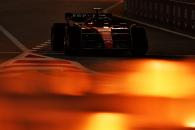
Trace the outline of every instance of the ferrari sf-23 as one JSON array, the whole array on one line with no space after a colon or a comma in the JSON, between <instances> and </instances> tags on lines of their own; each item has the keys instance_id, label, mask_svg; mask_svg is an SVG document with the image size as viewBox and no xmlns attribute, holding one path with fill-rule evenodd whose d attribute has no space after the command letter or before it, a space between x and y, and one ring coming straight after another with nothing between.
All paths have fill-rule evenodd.
<instances>
[{"instance_id":1,"label":"ferrari sf-23","mask_svg":"<svg viewBox=\"0 0 195 130\"><path fill-rule=\"evenodd\" d=\"M119 50L124 51L129 53L133 56L141 56L145 55L148 50L148 41L145 29L135 24L129 25L123 22L118 22L114 19L110 13L104 13L100 12L101 8L94 8L94 13L65 13L65 23L54 23L51 29L51 47L53 51L62 51L66 54L72 54L79 51L84 50L99 50L97 51L106 50Z\"/></svg>"}]
</instances>

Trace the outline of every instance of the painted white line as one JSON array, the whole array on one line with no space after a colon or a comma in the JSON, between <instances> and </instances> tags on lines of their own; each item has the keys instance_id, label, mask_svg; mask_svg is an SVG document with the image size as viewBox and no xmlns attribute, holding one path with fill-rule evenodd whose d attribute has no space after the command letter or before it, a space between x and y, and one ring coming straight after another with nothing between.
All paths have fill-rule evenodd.
<instances>
[{"instance_id":1,"label":"painted white line","mask_svg":"<svg viewBox=\"0 0 195 130\"><path fill-rule=\"evenodd\" d=\"M32 50L39 50L44 47L48 45L49 44L44 43L43 44L37 45L37 46L32 48Z\"/></svg>"},{"instance_id":2,"label":"painted white line","mask_svg":"<svg viewBox=\"0 0 195 130\"><path fill-rule=\"evenodd\" d=\"M47 44L50 44L52 42L49 41L47 41L43 43Z\"/></svg>"},{"instance_id":3,"label":"painted white line","mask_svg":"<svg viewBox=\"0 0 195 130\"><path fill-rule=\"evenodd\" d=\"M39 45L35 47L40 48L44 47L44 45L43 45Z\"/></svg>"},{"instance_id":4,"label":"painted white line","mask_svg":"<svg viewBox=\"0 0 195 130\"><path fill-rule=\"evenodd\" d=\"M41 58L37 58L36 59L47 60L53 60L54 59L55 60L57 58L54 58L47 56L33 53L29 52L28 53L24 53L26 54L20 59L18 60L26 59L30 59L32 58L27 57L30 55L39 57ZM34 58L31 59L35 59L35 58Z\"/></svg>"},{"instance_id":5,"label":"painted white line","mask_svg":"<svg viewBox=\"0 0 195 130\"><path fill-rule=\"evenodd\" d=\"M15 37L1 25L0 26L0 31L10 39L8 40L10 40L19 48L24 52L29 50L27 49L29 48L27 48Z\"/></svg>"},{"instance_id":6,"label":"painted white line","mask_svg":"<svg viewBox=\"0 0 195 130\"><path fill-rule=\"evenodd\" d=\"M106 13L110 10L114 8L123 2L122 0L118 1L117 3L115 3L109 7L105 9L104 10L105 14Z\"/></svg>"},{"instance_id":7,"label":"painted white line","mask_svg":"<svg viewBox=\"0 0 195 130\"><path fill-rule=\"evenodd\" d=\"M22 57L24 58L20 58L22 59L27 58L25 57L29 55L40 56L40 57L45 59L49 60L47 59L52 60L56 60L56 59L60 60L60 59L47 56L33 53L29 52L28 53L24 53L26 54ZM28 57L27 57L28 59L30 58ZM34 59L34 58L33 57L33 59ZM61 60L62 62L62 59ZM63 61L64 61L64 60L63 59Z\"/></svg>"},{"instance_id":8,"label":"painted white line","mask_svg":"<svg viewBox=\"0 0 195 130\"><path fill-rule=\"evenodd\" d=\"M113 15L116 17L127 20L140 24L141 24L148 27L156 29L170 33L178 35L184 37L194 40L195 40L195 36L192 36L190 35L177 32L171 30L156 26L146 23L142 22L141 21L129 18L118 15Z\"/></svg>"}]
</instances>

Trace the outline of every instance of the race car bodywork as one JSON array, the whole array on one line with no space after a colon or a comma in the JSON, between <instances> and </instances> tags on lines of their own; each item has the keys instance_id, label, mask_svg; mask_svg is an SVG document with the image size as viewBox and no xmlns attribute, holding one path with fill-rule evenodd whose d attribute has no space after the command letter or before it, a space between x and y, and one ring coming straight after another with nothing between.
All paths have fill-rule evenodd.
<instances>
[{"instance_id":1,"label":"race car bodywork","mask_svg":"<svg viewBox=\"0 0 195 130\"><path fill-rule=\"evenodd\" d=\"M51 30L51 47L53 51L64 51L66 54L73 53L80 50L122 50L130 52L133 55L143 55L147 52L148 48L148 42L145 29L134 24L129 26L125 23L118 22L113 20L112 14L108 13L99 13L99 8L95 8L96 12L94 13L65 13L65 23L54 23Z\"/></svg>"}]
</instances>

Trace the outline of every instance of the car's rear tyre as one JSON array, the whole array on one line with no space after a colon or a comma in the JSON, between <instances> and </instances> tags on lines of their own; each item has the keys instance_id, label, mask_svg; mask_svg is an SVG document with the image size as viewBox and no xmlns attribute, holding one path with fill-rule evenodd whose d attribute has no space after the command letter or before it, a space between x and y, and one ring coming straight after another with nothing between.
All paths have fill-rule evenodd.
<instances>
[{"instance_id":1,"label":"car's rear tyre","mask_svg":"<svg viewBox=\"0 0 195 130\"><path fill-rule=\"evenodd\" d=\"M64 49L65 32L65 23L54 23L51 30L51 49L54 51L63 51Z\"/></svg>"},{"instance_id":2,"label":"car's rear tyre","mask_svg":"<svg viewBox=\"0 0 195 130\"><path fill-rule=\"evenodd\" d=\"M65 43L65 54L70 54L68 55L72 54L76 54L80 48L80 35L81 31L80 33L80 28L74 26L70 26L68 27L68 31L67 35L68 33Z\"/></svg>"},{"instance_id":3,"label":"car's rear tyre","mask_svg":"<svg viewBox=\"0 0 195 130\"><path fill-rule=\"evenodd\" d=\"M142 27L136 26L132 26L131 29L131 38L132 42L131 47L131 52L132 56L143 56L147 53L148 49L148 41L145 29Z\"/></svg>"}]
</instances>

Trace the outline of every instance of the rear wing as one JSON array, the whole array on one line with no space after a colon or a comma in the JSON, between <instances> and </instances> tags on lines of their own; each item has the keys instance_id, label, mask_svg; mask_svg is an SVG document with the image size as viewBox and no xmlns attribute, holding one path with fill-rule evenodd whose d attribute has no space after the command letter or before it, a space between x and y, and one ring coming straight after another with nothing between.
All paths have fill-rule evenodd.
<instances>
[{"instance_id":1,"label":"rear wing","mask_svg":"<svg viewBox=\"0 0 195 130\"><path fill-rule=\"evenodd\" d=\"M70 20L80 22L85 21L90 18L92 18L98 16L105 16L111 18L112 18L112 14L110 13L97 13L99 14L95 13L65 13L65 20Z\"/></svg>"}]
</instances>

